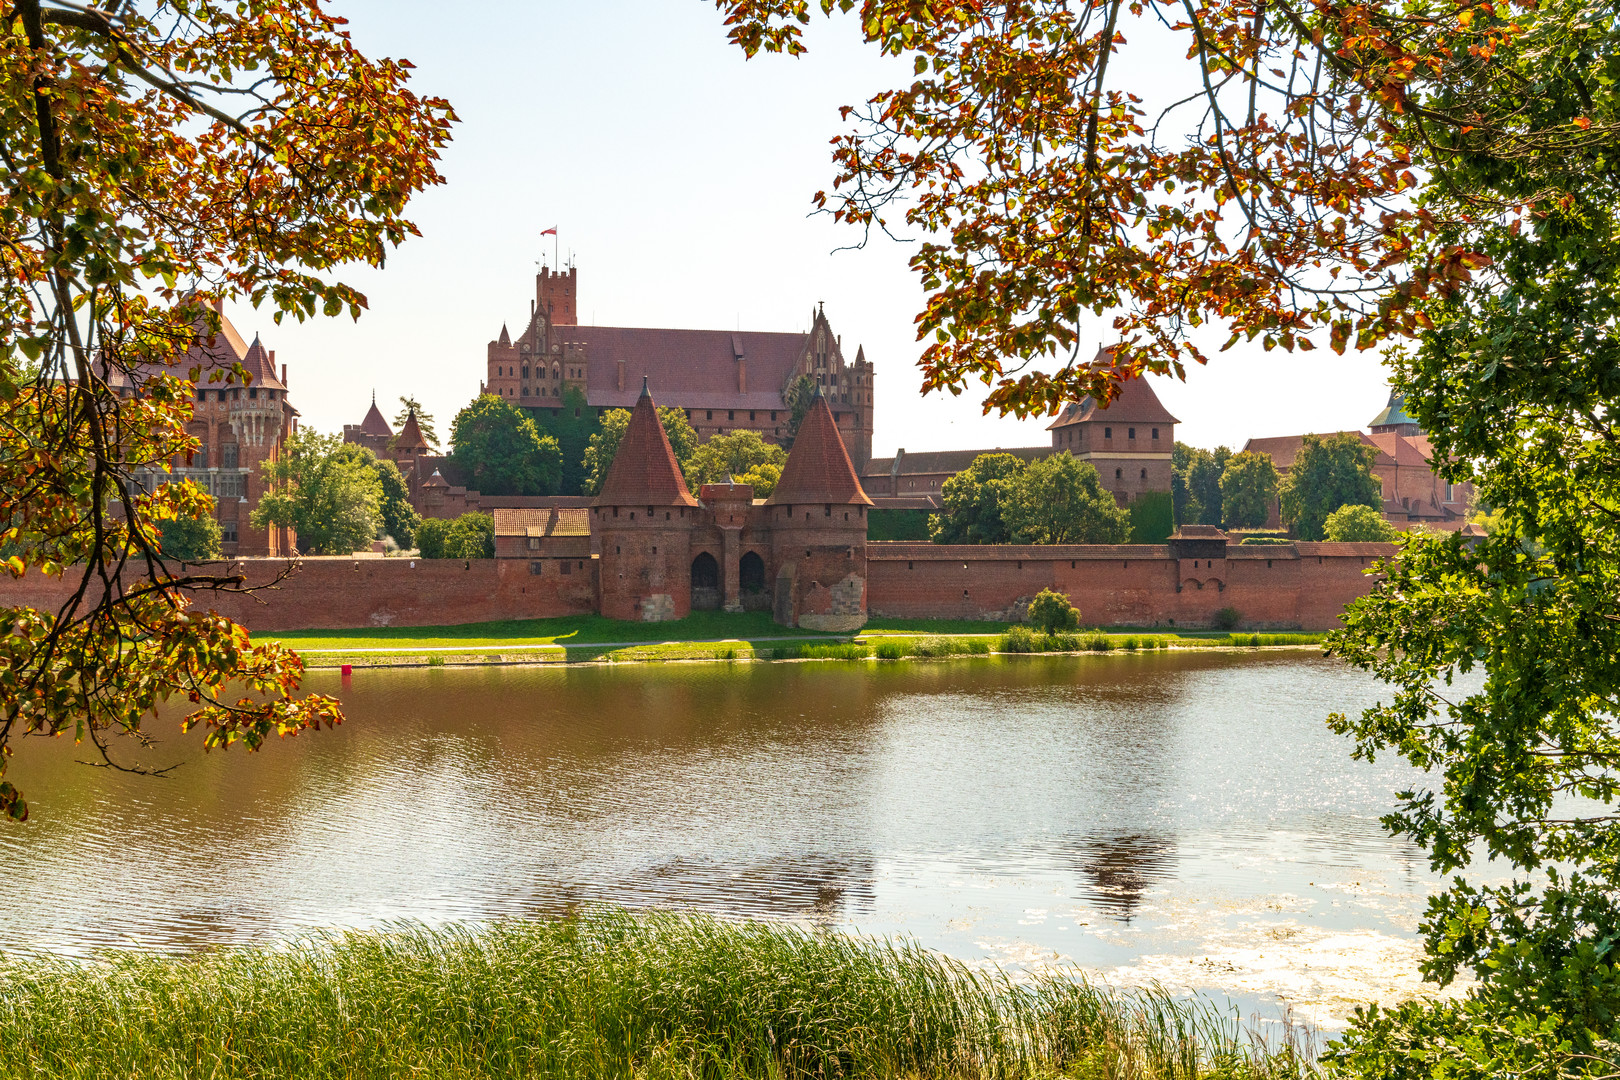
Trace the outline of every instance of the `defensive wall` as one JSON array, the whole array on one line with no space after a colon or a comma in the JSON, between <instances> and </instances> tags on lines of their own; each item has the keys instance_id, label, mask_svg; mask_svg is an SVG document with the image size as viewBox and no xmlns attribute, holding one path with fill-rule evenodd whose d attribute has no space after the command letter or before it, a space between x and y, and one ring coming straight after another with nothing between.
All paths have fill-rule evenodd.
<instances>
[{"instance_id":1,"label":"defensive wall","mask_svg":"<svg viewBox=\"0 0 1620 1080\"><path fill-rule=\"evenodd\" d=\"M1047 587L1069 595L1088 625L1206 628L1225 607L1237 611L1243 628L1320 630L1335 627L1344 605L1371 589L1367 568L1396 550L1387 544L1210 545L1203 553L1161 545L1077 546L991 546L873 543L866 544L866 608L873 617L1017 619L1032 596ZM426 560L332 557L303 559L278 583L290 564L280 559L242 559L207 565L204 572L241 573L249 584L268 586L255 594L200 594L196 605L221 612L256 631L454 624L594 613L600 609L599 558L558 559ZM59 606L70 590L67 582L31 574L21 580L0 580L0 605Z\"/></svg>"}]
</instances>

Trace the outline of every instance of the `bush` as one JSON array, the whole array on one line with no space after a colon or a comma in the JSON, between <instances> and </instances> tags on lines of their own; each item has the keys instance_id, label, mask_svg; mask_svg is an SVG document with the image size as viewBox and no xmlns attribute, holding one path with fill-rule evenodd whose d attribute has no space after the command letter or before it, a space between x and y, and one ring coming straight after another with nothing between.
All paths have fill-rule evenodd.
<instances>
[{"instance_id":1,"label":"bush","mask_svg":"<svg viewBox=\"0 0 1620 1080\"><path fill-rule=\"evenodd\" d=\"M1065 595L1046 588L1036 595L1029 607L1028 618L1031 625L1038 627L1046 634L1073 629L1079 625L1080 614Z\"/></svg>"},{"instance_id":2,"label":"bush","mask_svg":"<svg viewBox=\"0 0 1620 1080\"><path fill-rule=\"evenodd\" d=\"M1086 640L1086 647L1088 651L1106 652L1111 650L1113 646L1112 640L1105 634L1098 633L1093 635Z\"/></svg>"},{"instance_id":3,"label":"bush","mask_svg":"<svg viewBox=\"0 0 1620 1080\"><path fill-rule=\"evenodd\" d=\"M1175 528L1172 493L1166 492L1141 492L1128 507L1130 522L1130 544L1164 544Z\"/></svg>"},{"instance_id":4,"label":"bush","mask_svg":"<svg viewBox=\"0 0 1620 1080\"><path fill-rule=\"evenodd\" d=\"M1013 626L999 639L999 651L1006 653L1031 653L1041 651L1038 646L1040 636L1036 634L1029 628L1025 626Z\"/></svg>"},{"instance_id":5,"label":"bush","mask_svg":"<svg viewBox=\"0 0 1620 1080\"><path fill-rule=\"evenodd\" d=\"M217 521L212 516L200 518L176 518L163 520L159 524L159 543L164 556L183 562L193 563L218 559L221 555L221 530Z\"/></svg>"},{"instance_id":6,"label":"bush","mask_svg":"<svg viewBox=\"0 0 1620 1080\"><path fill-rule=\"evenodd\" d=\"M906 643L898 641L881 641L874 646L874 654L878 659L889 660L896 660L904 658L908 653Z\"/></svg>"},{"instance_id":7,"label":"bush","mask_svg":"<svg viewBox=\"0 0 1620 1080\"><path fill-rule=\"evenodd\" d=\"M1324 525L1326 539L1335 542L1393 542L1398 536L1398 530L1384 519L1377 509L1363 505L1345 505L1327 515Z\"/></svg>"},{"instance_id":8,"label":"bush","mask_svg":"<svg viewBox=\"0 0 1620 1080\"><path fill-rule=\"evenodd\" d=\"M1244 537L1240 542L1241 545L1286 545L1294 543L1292 539L1285 537L1255 536Z\"/></svg>"},{"instance_id":9,"label":"bush","mask_svg":"<svg viewBox=\"0 0 1620 1080\"><path fill-rule=\"evenodd\" d=\"M1230 631L1236 628L1242 621L1240 613L1233 607L1228 606L1218 611L1213 618L1214 625L1219 629Z\"/></svg>"},{"instance_id":10,"label":"bush","mask_svg":"<svg viewBox=\"0 0 1620 1080\"><path fill-rule=\"evenodd\" d=\"M451 525L450 520L438 518L425 518L417 526L415 538L420 557L426 559L436 559L448 557L446 553L446 543Z\"/></svg>"}]
</instances>

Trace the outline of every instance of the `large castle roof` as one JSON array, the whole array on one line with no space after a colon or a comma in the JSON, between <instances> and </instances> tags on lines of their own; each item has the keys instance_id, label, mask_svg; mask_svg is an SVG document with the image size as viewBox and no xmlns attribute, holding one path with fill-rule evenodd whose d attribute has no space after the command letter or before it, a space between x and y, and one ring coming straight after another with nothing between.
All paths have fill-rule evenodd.
<instances>
[{"instance_id":1,"label":"large castle roof","mask_svg":"<svg viewBox=\"0 0 1620 1080\"><path fill-rule=\"evenodd\" d=\"M1048 426L1048 430L1089 421L1104 421L1149 424L1175 424L1179 422L1163 405L1144 375L1125 380L1121 385L1118 395L1110 402L1102 404L1091 398L1065 406L1056 419ZM1111 352L1103 348L1092 362L1093 367L1110 362Z\"/></svg>"},{"instance_id":2,"label":"large castle roof","mask_svg":"<svg viewBox=\"0 0 1620 1080\"><path fill-rule=\"evenodd\" d=\"M373 398L370 408L360 426L361 433L368 436L391 438L393 434L391 427L383 416Z\"/></svg>"},{"instance_id":3,"label":"large castle roof","mask_svg":"<svg viewBox=\"0 0 1620 1080\"><path fill-rule=\"evenodd\" d=\"M599 505L698 506L697 501L690 494L667 436L659 419L649 388L644 380L640 395L632 409L629 423L595 503Z\"/></svg>"},{"instance_id":4,"label":"large castle roof","mask_svg":"<svg viewBox=\"0 0 1620 1080\"><path fill-rule=\"evenodd\" d=\"M826 503L873 505L860 484L825 397L817 393L801 424L779 480L766 504L770 505Z\"/></svg>"},{"instance_id":5,"label":"large castle roof","mask_svg":"<svg viewBox=\"0 0 1620 1080\"><path fill-rule=\"evenodd\" d=\"M782 394L807 346L806 333L749 332L558 325L552 329L557 340L566 345L583 346L592 361L587 367L586 399L592 407L633 407L638 397L637 385L646 378L659 384L669 404L689 409L704 408L784 409ZM747 390L739 391L738 360L745 360ZM623 390L618 389L618 361L624 361Z\"/></svg>"}]
</instances>

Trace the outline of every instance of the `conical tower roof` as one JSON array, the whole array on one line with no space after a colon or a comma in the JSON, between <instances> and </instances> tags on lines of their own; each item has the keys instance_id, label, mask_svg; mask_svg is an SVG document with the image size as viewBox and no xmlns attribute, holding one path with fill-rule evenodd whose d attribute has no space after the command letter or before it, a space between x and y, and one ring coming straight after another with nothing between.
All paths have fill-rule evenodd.
<instances>
[{"instance_id":1,"label":"conical tower roof","mask_svg":"<svg viewBox=\"0 0 1620 1080\"><path fill-rule=\"evenodd\" d=\"M631 419L594 505L698 506L697 500L690 494L644 377L642 393L631 413Z\"/></svg>"},{"instance_id":2,"label":"conical tower roof","mask_svg":"<svg viewBox=\"0 0 1620 1080\"><path fill-rule=\"evenodd\" d=\"M397 439L394 440L393 447L397 450L413 450L424 451L428 449L428 445L418 423L414 409L410 409L407 419Z\"/></svg>"},{"instance_id":3,"label":"conical tower roof","mask_svg":"<svg viewBox=\"0 0 1620 1080\"><path fill-rule=\"evenodd\" d=\"M370 408L360 426L361 432L366 435L388 438L393 434L391 427L381 413L373 396Z\"/></svg>"},{"instance_id":4,"label":"conical tower roof","mask_svg":"<svg viewBox=\"0 0 1620 1080\"><path fill-rule=\"evenodd\" d=\"M1408 415L1404 408L1404 395L1392 390L1386 407L1370 421L1369 428L1374 429L1404 425L1418 425L1418 421Z\"/></svg>"},{"instance_id":5,"label":"conical tower roof","mask_svg":"<svg viewBox=\"0 0 1620 1080\"><path fill-rule=\"evenodd\" d=\"M827 503L873 505L860 484L825 397L818 392L801 425L779 480L771 495L765 502L769 505Z\"/></svg>"}]
</instances>

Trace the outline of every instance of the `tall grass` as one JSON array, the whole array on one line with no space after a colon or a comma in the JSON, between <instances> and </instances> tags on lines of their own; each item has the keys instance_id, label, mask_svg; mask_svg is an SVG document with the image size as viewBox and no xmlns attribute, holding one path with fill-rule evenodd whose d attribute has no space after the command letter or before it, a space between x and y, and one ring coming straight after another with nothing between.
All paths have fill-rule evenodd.
<instances>
[{"instance_id":1,"label":"tall grass","mask_svg":"<svg viewBox=\"0 0 1620 1080\"><path fill-rule=\"evenodd\" d=\"M770 659L843 660L864 659L868 654L867 646L860 644L847 642L840 643L793 645L778 647L770 651Z\"/></svg>"},{"instance_id":2,"label":"tall grass","mask_svg":"<svg viewBox=\"0 0 1620 1080\"><path fill-rule=\"evenodd\" d=\"M707 918L594 911L565 920L442 930L408 929L335 935L289 947L217 951L179 960L122 954L104 962L37 959L0 963L0 1075L23 1080L210 1077L299 1078L715 1078L1084 1077L1090 1080L1287 1080L1311 1073L1310 1048L1292 1040L1269 1046L1222 1012L1158 995L1122 996L1070 975L1046 975L1015 983L999 970L979 971L906 942L877 941L776 925L723 923Z\"/></svg>"}]
</instances>

